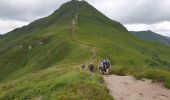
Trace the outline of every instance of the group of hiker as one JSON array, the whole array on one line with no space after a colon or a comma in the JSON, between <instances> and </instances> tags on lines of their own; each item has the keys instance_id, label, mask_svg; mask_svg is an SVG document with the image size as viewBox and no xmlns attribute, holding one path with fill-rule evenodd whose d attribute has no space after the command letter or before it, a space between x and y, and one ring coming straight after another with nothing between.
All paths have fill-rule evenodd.
<instances>
[{"instance_id":1,"label":"group of hiker","mask_svg":"<svg viewBox=\"0 0 170 100\"><path fill-rule=\"evenodd\" d=\"M108 58L104 59L100 61L99 60L98 67L98 68L102 74L104 74L108 75L109 73L109 69L110 71L111 64ZM91 62L88 66L88 70L92 73L94 73L95 69L95 67L93 63ZM85 71L86 69L86 64L83 64L82 66L82 70Z\"/></svg>"}]
</instances>

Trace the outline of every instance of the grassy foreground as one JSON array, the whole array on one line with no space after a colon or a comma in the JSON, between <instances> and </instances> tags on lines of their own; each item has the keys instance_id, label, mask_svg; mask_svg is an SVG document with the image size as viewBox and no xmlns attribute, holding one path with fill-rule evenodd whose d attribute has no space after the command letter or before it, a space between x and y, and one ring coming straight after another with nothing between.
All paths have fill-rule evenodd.
<instances>
[{"instance_id":1,"label":"grassy foreground","mask_svg":"<svg viewBox=\"0 0 170 100\"><path fill-rule=\"evenodd\" d=\"M36 73L32 73L26 76L16 80L5 83L0 84L0 100L34 100L38 99L47 100L84 100L88 99L93 100L113 100L113 98L109 95L109 91L106 88L103 82L103 79L98 75L100 74L92 74L87 72L83 72L78 68L71 69L72 71L68 69L62 69L57 67L53 67Z\"/></svg>"}]
</instances>

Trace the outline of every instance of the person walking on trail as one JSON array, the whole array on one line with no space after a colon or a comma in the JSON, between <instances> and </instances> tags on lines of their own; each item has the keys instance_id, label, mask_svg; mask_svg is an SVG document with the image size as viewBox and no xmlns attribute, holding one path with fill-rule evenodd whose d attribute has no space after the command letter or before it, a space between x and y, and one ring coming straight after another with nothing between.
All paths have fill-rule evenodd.
<instances>
[{"instance_id":1,"label":"person walking on trail","mask_svg":"<svg viewBox=\"0 0 170 100\"><path fill-rule=\"evenodd\" d=\"M107 75L109 74L109 70L111 66L110 62L106 56L106 59L103 60L103 63L105 71Z\"/></svg>"},{"instance_id":2,"label":"person walking on trail","mask_svg":"<svg viewBox=\"0 0 170 100\"><path fill-rule=\"evenodd\" d=\"M92 73L94 73L94 64L92 62L89 66L89 71Z\"/></svg>"},{"instance_id":3,"label":"person walking on trail","mask_svg":"<svg viewBox=\"0 0 170 100\"><path fill-rule=\"evenodd\" d=\"M98 66L101 73L104 74L105 70L104 68L103 61L100 61Z\"/></svg>"},{"instance_id":4,"label":"person walking on trail","mask_svg":"<svg viewBox=\"0 0 170 100\"><path fill-rule=\"evenodd\" d=\"M82 70L85 71L86 69L86 65L84 63L82 66Z\"/></svg>"}]
</instances>

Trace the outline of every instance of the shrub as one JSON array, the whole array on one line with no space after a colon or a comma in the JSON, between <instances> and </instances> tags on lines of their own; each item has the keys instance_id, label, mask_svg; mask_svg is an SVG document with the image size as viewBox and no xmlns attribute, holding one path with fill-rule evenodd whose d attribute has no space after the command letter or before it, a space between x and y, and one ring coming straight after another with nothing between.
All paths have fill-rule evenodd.
<instances>
[{"instance_id":1,"label":"shrub","mask_svg":"<svg viewBox=\"0 0 170 100\"><path fill-rule=\"evenodd\" d=\"M167 78L164 85L166 85L164 86L170 89L170 77L168 78Z\"/></svg>"},{"instance_id":2,"label":"shrub","mask_svg":"<svg viewBox=\"0 0 170 100\"><path fill-rule=\"evenodd\" d=\"M142 71L139 73L135 73L134 76L138 79L145 78L152 79L159 82L165 82L168 76L169 78L170 74L169 72L158 69L148 69L144 71Z\"/></svg>"}]
</instances>

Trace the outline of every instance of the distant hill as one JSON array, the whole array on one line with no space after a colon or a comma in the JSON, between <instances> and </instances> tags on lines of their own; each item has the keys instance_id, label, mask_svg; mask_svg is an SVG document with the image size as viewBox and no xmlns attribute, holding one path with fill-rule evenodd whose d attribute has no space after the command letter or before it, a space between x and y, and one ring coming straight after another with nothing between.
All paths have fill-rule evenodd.
<instances>
[{"instance_id":1,"label":"distant hill","mask_svg":"<svg viewBox=\"0 0 170 100\"><path fill-rule=\"evenodd\" d=\"M170 40L170 37L165 37L169 40Z\"/></svg>"},{"instance_id":2,"label":"distant hill","mask_svg":"<svg viewBox=\"0 0 170 100\"><path fill-rule=\"evenodd\" d=\"M139 32L135 31L130 31L130 33L131 33L137 37L144 40L155 42L170 46L170 37L163 36L149 30L150 31L137 31Z\"/></svg>"}]
</instances>

